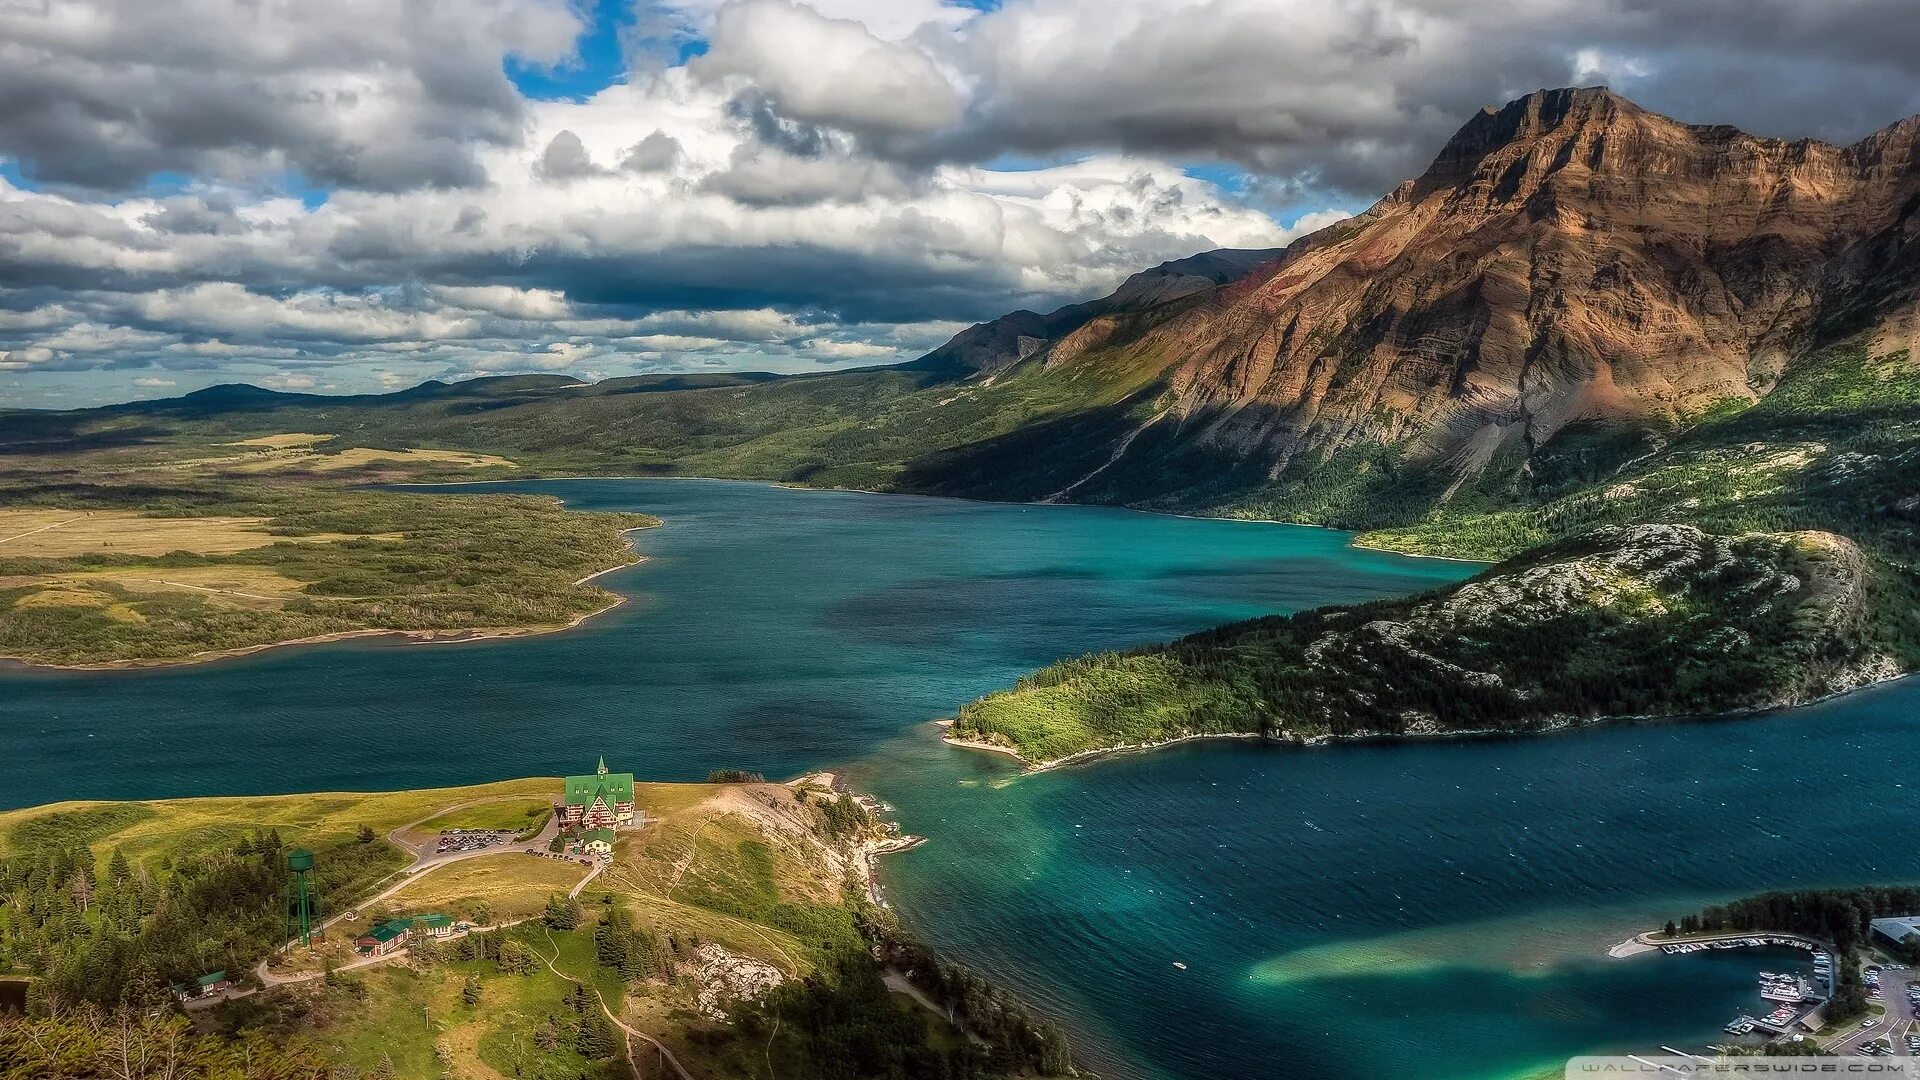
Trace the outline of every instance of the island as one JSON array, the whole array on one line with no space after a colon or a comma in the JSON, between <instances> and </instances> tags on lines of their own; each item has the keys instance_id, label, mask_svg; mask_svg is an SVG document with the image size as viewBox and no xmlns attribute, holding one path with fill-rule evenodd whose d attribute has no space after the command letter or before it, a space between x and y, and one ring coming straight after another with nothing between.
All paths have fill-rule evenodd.
<instances>
[{"instance_id":1,"label":"island","mask_svg":"<svg viewBox=\"0 0 1920 1080\"><path fill-rule=\"evenodd\" d=\"M873 886L873 858L915 843L878 818L879 805L820 773L777 784L725 770L703 784L642 783L601 763L577 777L521 779L439 790L63 803L0 814L0 986L13 986L24 1016L0 1007L0 1059L32 1076L105 1065L125 1053L168 1059L193 1076L224 1061L248 1060L252 1075L394 1077L765 1076L774 1061L780 1077L1072 1075L1073 1067L1060 1029L963 969L944 963L902 931Z\"/></svg>"}]
</instances>

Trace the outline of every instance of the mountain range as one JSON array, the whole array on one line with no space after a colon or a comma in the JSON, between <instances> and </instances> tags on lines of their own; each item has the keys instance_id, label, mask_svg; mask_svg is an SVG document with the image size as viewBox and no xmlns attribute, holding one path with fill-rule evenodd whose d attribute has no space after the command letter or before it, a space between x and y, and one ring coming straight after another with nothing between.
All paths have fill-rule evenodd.
<instances>
[{"instance_id":1,"label":"mountain range","mask_svg":"<svg viewBox=\"0 0 1920 1080\"><path fill-rule=\"evenodd\" d=\"M1426 169L1363 212L1275 250L1212 250L1139 272L1108 296L1045 313L1018 311L970 328L919 360L895 367L806 375L652 375L588 385L563 376L509 376L349 399L220 386L175 399L64 413L13 413L0 428L0 455L47 453L179 434L333 433L337 447L447 447L509 456L530 470L719 476L999 499L1085 501L1366 529L1360 542L1425 553L1504 560L1599 528L1680 523L1725 536L1820 532L1825 550L1860 551L1847 670L1909 670L1920 664L1913 588L1920 516L1920 157L1920 116L1899 121L1849 146L1768 138L1661 117L1603 88L1542 90L1469 118Z\"/></svg>"}]
</instances>

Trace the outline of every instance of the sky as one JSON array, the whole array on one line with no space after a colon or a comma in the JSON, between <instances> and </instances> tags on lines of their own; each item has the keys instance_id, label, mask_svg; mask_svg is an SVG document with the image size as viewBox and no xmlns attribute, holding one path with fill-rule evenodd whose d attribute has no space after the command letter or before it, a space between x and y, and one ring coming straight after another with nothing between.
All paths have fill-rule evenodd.
<instances>
[{"instance_id":1,"label":"sky","mask_svg":"<svg viewBox=\"0 0 1920 1080\"><path fill-rule=\"evenodd\" d=\"M1020 307L1042 310L1100 295L1140 268L1216 247L1275 247L1363 208L1424 164L1473 111L1545 87L1605 84L1658 112L1772 136L1848 142L1920 109L1920 20L1909 0L715 0L0 0L0 406L61 408L180 394L227 381L322 393L368 393L490 374L553 372L590 380L657 371L809 371L912 360L968 325Z\"/></svg>"}]
</instances>

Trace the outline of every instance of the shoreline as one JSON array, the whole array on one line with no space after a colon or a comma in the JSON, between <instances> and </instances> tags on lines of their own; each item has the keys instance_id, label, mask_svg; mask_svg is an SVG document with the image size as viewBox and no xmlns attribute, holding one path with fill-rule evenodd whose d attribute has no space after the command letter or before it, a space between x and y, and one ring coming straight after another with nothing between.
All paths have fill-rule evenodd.
<instances>
[{"instance_id":1,"label":"shoreline","mask_svg":"<svg viewBox=\"0 0 1920 1080\"><path fill-rule=\"evenodd\" d=\"M76 664L45 663L14 656L0 656L0 673L67 672L91 673L149 671L197 666L236 659L276 649L325 644L364 638L394 638L396 645L460 644L540 636L568 632L629 602L629 598L616 593L610 603L575 616L565 624L551 625L433 629L368 628L331 632L307 637L201 652L174 659L132 659ZM650 559L635 552L631 561L597 571L572 582L573 587L585 585L605 575L644 564ZM624 535L658 526L641 526L621 531Z\"/></svg>"},{"instance_id":2,"label":"shoreline","mask_svg":"<svg viewBox=\"0 0 1920 1080\"><path fill-rule=\"evenodd\" d=\"M387 487L462 487L489 484L516 484L564 481L627 480L693 481L757 485L793 491L866 494L876 496L933 499L968 503L1022 507L1073 507L1110 510L1191 521L1225 522L1320 530L1347 534L1349 548L1411 558L1430 559L1490 566L1496 561L1412 552L1379 545L1355 543L1361 532L1323 524L1264 518L1158 510L1108 503L1064 501L993 499L839 486L819 486L781 480L665 474L580 474L557 476L532 475L467 481L411 482L381 485Z\"/></svg>"},{"instance_id":3,"label":"shoreline","mask_svg":"<svg viewBox=\"0 0 1920 1080\"><path fill-rule=\"evenodd\" d=\"M1668 939L1660 930L1641 931L1607 949L1607 956L1612 959L1623 959L1660 951L1663 945L1706 943L1718 941L1744 941L1751 938L1776 939L1788 939L1804 948L1837 951L1833 944L1807 935L1782 931L1760 930L1740 932L1732 931L1690 935L1677 935ZM1650 940L1657 936L1663 940Z\"/></svg>"},{"instance_id":4,"label":"shoreline","mask_svg":"<svg viewBox=\"0 0 1920 1080\"><path fill-rule=\"evenodd\" d=\"M910 850L926 843L928 838L904 833L896 821L887 821L882 825L883 837L868 837L851 843L849 852L854 864L854 872L861 880L862 892L873 905L891 910L881 883L879 861L882 856ZM782 786L797 790L809 784L824 786L830 791L853 799L878 821L881 814L890 813L892 808L875 797L849 787L837 773L830 770L815 770L785 782Z\"/></svg>"},{"instance_id":5,"label":"shoreline","mask_svg":"<svg viewBox=\"0 0 1920 1080\"><path fill-rule=\"evenodd\" d=\"M1772 713L1807 708L1920 676L1920 672L1896 672L1797 702L1778 702L1704 715L1633 715L1582 719L1563 716L1532 729L1474 729L1422 732L1370 732L1303 737L1245 732L1190 733L1156 741L1091 748L1037 763L1010 746L952 736L953 719L937 721L943 743L956 748L1009 756L1022 763L1021 775L1036 774L1121 754L1151 751L1191 742L1222 740L1258 741L1279 748L1309 749L1367 743L1394 745L1452 740L1472 741L1548 737L1603 727L1681 723L1693 724L1750 720Z\"/></svg>"}]
</instances>

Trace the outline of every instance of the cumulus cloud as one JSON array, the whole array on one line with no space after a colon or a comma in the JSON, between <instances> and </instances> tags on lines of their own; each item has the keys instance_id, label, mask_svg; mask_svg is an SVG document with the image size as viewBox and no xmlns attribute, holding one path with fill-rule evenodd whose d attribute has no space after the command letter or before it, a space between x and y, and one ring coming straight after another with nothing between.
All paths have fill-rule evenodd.
<instances>
[{"instance_id":1,"label":"cumulus cloud","mask_svg":"<svg viewBox=\"0 0 1920 1080\"><path fill-rule=\"evenodd\" d=\"M679 165L685 154L679 140L661 130L656 129L624 152L620 159L619 167L624 170L648 173L669 172Z\"/></svg>"},{"instance_id":2,"label":"cumulus cloud","mask_svg":"<svg viewBox=\"0 0 1920 1080\"><path fill-rule=\"evenodd\" d=\"M756 89L783 115L799 121L828 125L855 133L881 136L933 132L958 120L961 108L961 96L927 54L919 49L880 39L858 20L830 18L811 8L781 0L738 0L721 8L712 29L709 50L689 66L698 78L722 82L743 81Z\"/></svg>"},{"instance_id":3,"label":"cumulus cloud","mask_svg":"<svg viewBox=\"0 0 1920 1080\"><path fill-rule=\"evenodd\" d=\"M179 0L68 0L0 7L0 270L0 370L21 386L36 372L94 370L98 386L193 370L186 383L280 375L370 389L487 372L560 369L578 375L723 367L798 370L910 358L979 318L1093 297L1142 267L1216 246L1271 247L1323 225L1415 172L1472 110L1545 86L1606 81L1648 106L1699 122L1733 122L1767 134L1848 139L1920 108L1920 27L1907 0L1522 0L1003 0L641 0L631 36L665 34L664 59L562 100L536 100L514 87L511 71L568 62L590 6L559 0Z\"/></svg>"},{"instance_id":4,"label":"cumulus cloud","mask_svg":"<svg viewBox=\"0 0 1920 1080\"><path fill-rule=\"evenodd\" d=\"M385 189L478 183L475 145L516 142L525 106L501 68L507 57L552 64L568 56L582 25L564 0L330 0L326 4L281 0L63 0L0 5L0 149L42 180L105 189L135 187L157 171L229 176L293 169L316 182Z\"/></svg>"},{"instance_id":5,"label":"cumulus cloud","mask_svg":"<svg viewBox=\"0 0 1920 1080\"><path fill-rule=\"evenodd\" d=\"M548 143L534 167L537 174L545 179L563 181L594 175L606 171L594 163L579 136L570 130L560 130Z\"/></svg>"}]
</instances>

